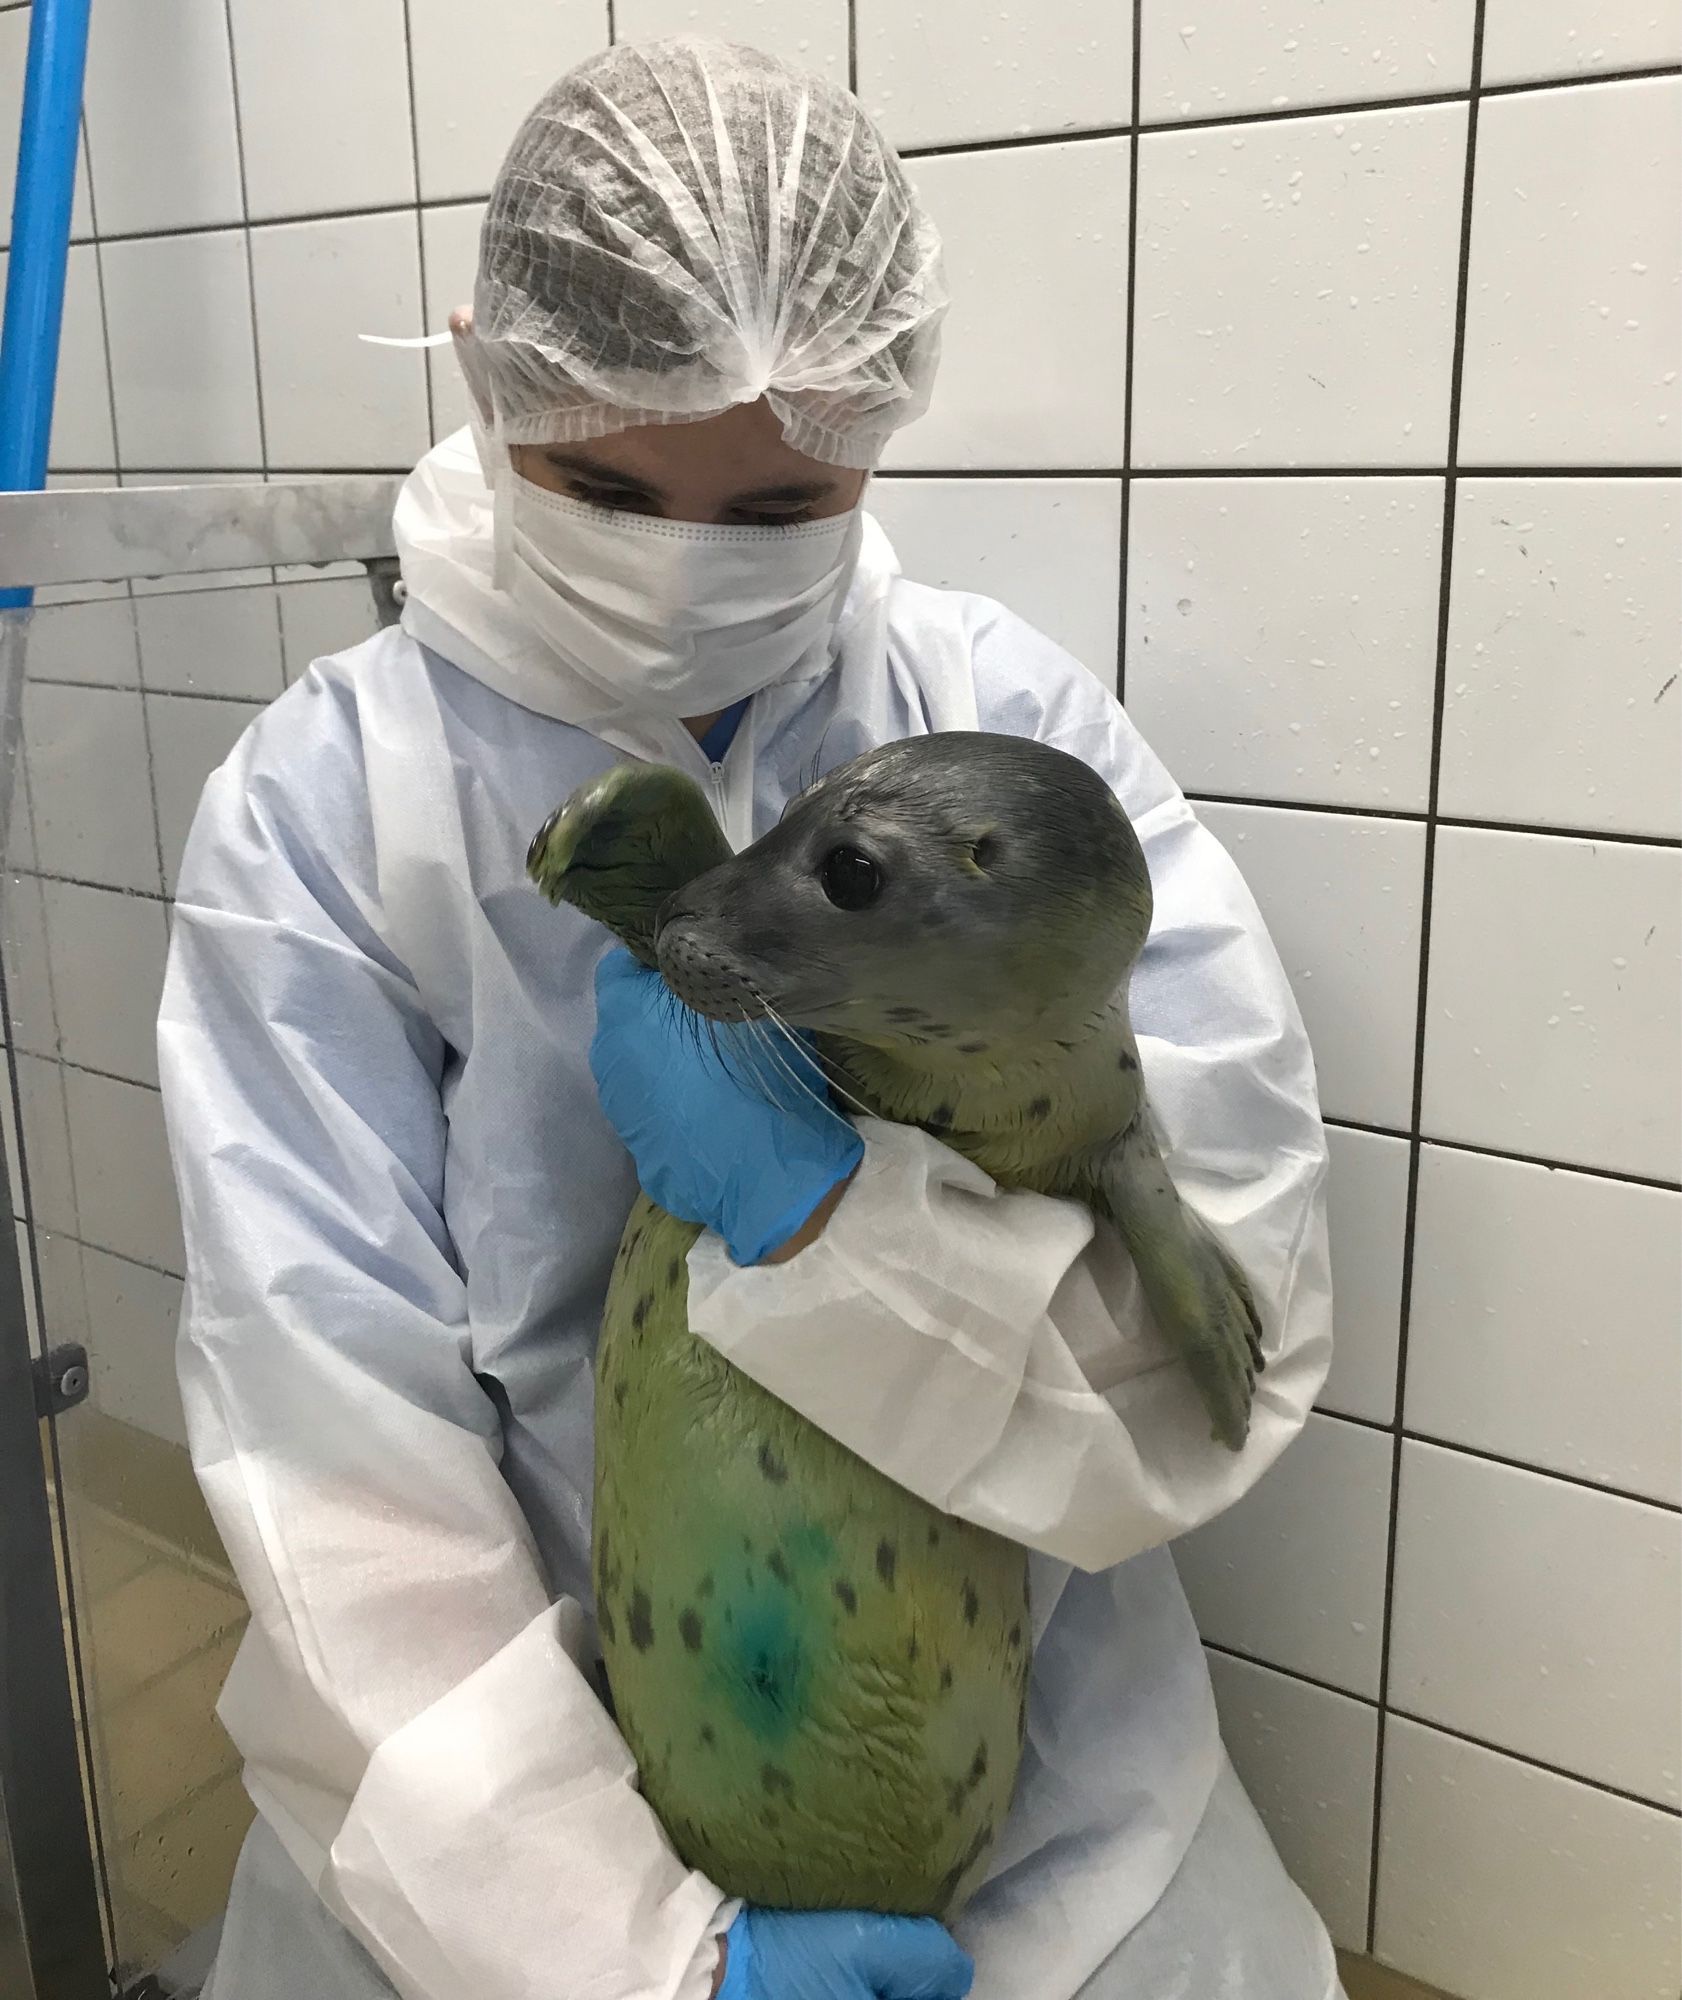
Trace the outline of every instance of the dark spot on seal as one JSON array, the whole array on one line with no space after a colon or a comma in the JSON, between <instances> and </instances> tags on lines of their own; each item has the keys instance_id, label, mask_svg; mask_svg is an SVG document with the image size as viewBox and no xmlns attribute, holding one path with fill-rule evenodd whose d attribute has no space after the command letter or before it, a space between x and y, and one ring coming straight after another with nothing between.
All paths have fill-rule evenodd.
<instances>
[{"instance_id":1,"label":"dark spot on seal","mask_svg":"<svg viewBox=\"0 0 1682 2000\"><path fill-rule=\"evenodd\" d=\"M1051 1099L1043 1094L1032 1099L1026 1108L1026 1116L1030 1122L1041 1122L1051 1113Z\"/></svg>"},{"instance_id":2,"label":"dark spot on seal","mask_svg":"<svg viewBox=\"0 0 1682 2000\"><path fill-rule=\"evenodd\" d=\"M968 1040L956 1044L959 1052L969 1055L984 1053L988 1045L984 1041L976 1040Z\"/></svg>"},{"instance_id":3,"label":"dark spot on seal","mask_svg":"<svg viewBox=\"0 0 1682 2000\"><path fill-rule=\"evenodd\" d=\"M679 1616L679 1630L685 1646L691 1652L700 1652L703 1641L703 1628L700 1616L693 1608L686 1608Z\"/></svg>"},{"instance_id":4,"label":"dark spot on seal","mask_svg":"<svg viewBox=\"0 0 1682 2000\"><path fill-rule=\"evenodd\" d=\"M710 1748L716 1746L716 1732L711 1724L704 1724L699 1733L699 1739L702 1745Z\"/></svg>"},{"instance_id":5,"label":"dark spot on seal","mask_svg":"<svg viewBox=\"0 0 1682 2000\"><path fill-rule=\"evenodd\" d=\"M633 1592L628 1611L628 1630L631 1643L640 1652L645 1652L651 1648L654 1641L651 1601L645 1589L637 1587Z\"/></svg>"},{"instance_id":6,"label":"dark spot on seal","mask_svg":"<svg viewBox=\"0 0 1682 2000\"><path fill-rule=\"evenodd\" d=\"M979 1600L973 1581L966 1578L963 1585L963 1615L966 1624L972 1628L976 1625L979 1613Z\"/></svg>"},{"instance_id":7,"label":"dark spot on seal","mask_svg":"<svg viewBox=\"0 0 1682 2000\"><path fill-rule=\"evenodd\" d=\"M845 1580L837 1580L833 1586L834 1594L849 1615L857 1615L857 1595L853 1585Z\"/></svg>"},{"instance_id":8,"label":"dark spot on seal","mask_svg":"<svg viewBox=\"0 0 1682 2000\"><path fill-rule=\"evenodd\" d=\"M788 1475L786 1463L778 1456L769 1443L761 1443L758 1454L758 1463L762 1476L772 1484L780 1485L786 1482Z\"/></svg>"},{"instance_id":9,"label":"dark spot on seal","mask_svg":"<svg viewBox=\"0 0 1682 2000\"><path fill-rule=\"evenodd\" d=\"M790 1801L794 1799L795 1787L791 1776L786 1770L767 1762L761 1769L761 1783L766 1792L775 1795L779 1794Z\"/></svg>"},{"instance_id":10,"label":"dark spot on seal","mask_svg":"<svg viewBox=\"0 0 1682 2000\"><path fill-rule=\"evenodd\" d=\"M1021 1647L1022 1641L1022 1629L1019 1621L1011 1627L1007 1637L1007 1644L1013 1651Z\"/></svg>"},{"instance_id":11,"label":"dark spot on seal","mask_svg":"<svg viewBox=\"0 0 1682 2000\"><path fill-rule=\"evenodd\" d=\"M1120 1054L1118 1060L1118 1069L1124 1073L1137 1070L1139 1066L1136 1056L1130 1051L1124 1049Z\"/></svg>"},{"instance_id":12,"label":"dark spot on seal","mask_svg":"<svg viewBox=\"0 0 1682 2000\"><path fill-rule=\"evenodd\" d=\"M696 1596L703 1600L709 1599L714 1595L716 1588L715 1578L712 1573L708 1571L697 1584Z\"/></svg>"},{"instance_id":13,"label":"dark spot on seal","mask_svg":"<svg viewBox=\"0 0 1682 2000\"><path fill-rule=\"evenodd\" d=\"M668 1285L675 1289L678 1284L683 1268L682 1260L675 1257L668 1263L667 1278Z\"/></svg>"},{"instance_id":14,"label":"dark spot on seal","mask_svg":"<svg viewBox=\"0 0 1682 2000\"><path fill-rule=\"evenodd\" d=\"M887 1019L898 1022L909 1022L923 1019L923 1010L919 1007L907 1004L893 1006L887 1010Z\"/></svg>"},{"instance_id":15,"label":"dark spot on seal","mask_svg":"<svg viewBox=\"0 0 1682 2000\"><path fill-rule=\"evenodd\" d=\"M774 1550L767 1559L766 1566L775 1579L786 1586L790 1586L792 1579L788 1564L781 1550Z\"/></svg>"},{"instance_id":16,"label":"dark spot on seal","mask_svg":"<svg viewBox=\"0 0 1682 2000\"><path fill-rule=\"evenodd\" d=\"M916 1635L912 1634L907 1641L906 1652L906 1657L909 1664L914 1664L919 1657L920 1649L919 1641Z\"/></svg>"},{"instance_id":17,"label":"dark spot on seal","mask_svg":"<svg viewBox=\"0 0 1682 2000\"><path fill-rule=\"evenodd\" d=\"M949 1024L941 1023L926 1023L924 1029L925 1035L944 1039L956 1032Z\"/></svg>"},{"instance_id":18,"label":"dark spot on seal","mask_svg":"<svg viewBox=\"0 0 1682 2000\"><path fill-rule=\"evenodd\" d=\"M993 1841L995 1829L993 1820L990 1816L985 1823L976 1833L964 1855L955 1863L941 1883L936 1901L943 1904L951 1901L965 1876L987 1850Z\"/></svg>"},{"instance_id":19,"label":"dark spot on seal","mask_svg":"<svg viewBox=\"0 0 1682 2000\"><path fill-rule=\"evenodd\" d=\"M949 1815L956 1817L962 1809L967 1794L965 1786L960 1782L948 1783L946 1794L946 1802Z\"/></svg>"},{"instance_id":20,"label":"dark spot on seal","mask_svg":"<svg viewBox=\"0 0 1682 2000\"><path fill-rule=\"evenodd\" d=\"M924 1122L932 1130L950 1129L955 1115L955 1108L950 1102L943 1102L932 1111Z\"/></svg>"},{"instance_id":21,"label":"dark spot on seal","mask_svg":"<svg viewBox=\"0 0 1682 2000\"><path fill-rule=\"evenodd\" d=\"M897 1550L895 1545L884 1538L878 1544L875 1554L875 1564L878 1576L885 1586L892 1587L895 1580L897 1564Z\"/></svg>"},{"instance_id":22,"label":"dark spot on seal","mask_svg":"<svg viewBox=\"0 0 1682 2000\"><path fill-rule=\"evenodd\" d=\"M968 1781L972 1789L981 1783L988 1771L988 1759L985 1741L979 1744L970 1768Z\"/></svg>"},{"instance_id":23,"label":"dark spot on seal","mask_svg":"<svg viewBox=\"0 0 1682 2000\"><path fill-rule=\"evenodd\" d=\"M940 1526L931 1524L928 1530L928 1546L933 1547L939 1546L941 1537Z\"/></svg>"},{"instance_id":24,"label":"dark spot on seal","mask_svg":"<svg viewBox=\"0 0 1682 2000\"><path fill-rule=\"evenodd\" d=\"M615 1383L613 1390L613 1398L616 1408L623 1409L627 1399L628 1385L622 1380Z\"/></svg>"},{"instance_id":25,"label":"dark spot on seal","mask_svg":"<svg viewBox=\"0 0 1682 2000\"><path fill-rule=\"evenodd\" d=\"M633 1327L638 1331L643 1330L654 1301L652 1294L646 1293L640 1295L633 1309L632 1318Z\"/></svg>"},{"instance_id":26,"label":"dark spot on seal","mask_svg":"<svg viewBox=\"0 0 1682 2000\"><path fill-rule=\"evenodd\" d=\"M953 1685L953 1673L950 1665L945 1665L940 1669L939 1684L941 1692L949 1691Z\"/></svg>"},{"instance_id":27,"label":"dark spot on seal","mask_svg":"<svg viewBox=\"0 0 1682 2000\"><path fill-rule=\"evenodd\" d=\"M597 1609L597 1622L599 1631L609 1644L617 1643L617 1626L610 1604L603 1598L598 1600Z\"/></svg>"}]
</instances>

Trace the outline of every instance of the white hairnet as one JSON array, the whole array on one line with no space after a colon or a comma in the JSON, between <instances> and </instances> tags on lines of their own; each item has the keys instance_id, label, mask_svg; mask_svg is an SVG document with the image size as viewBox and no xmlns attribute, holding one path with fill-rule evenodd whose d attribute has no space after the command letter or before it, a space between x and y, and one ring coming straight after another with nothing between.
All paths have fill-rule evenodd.
<instances>
[{"instance_id":1,"label":"white hairnet","mask_svg":"<svg viewBox=\"0 0 1682 2000\"><path fill-rule=\"evenodd\" d=\"M832 464L871 466L892 432L927 407L945 301L937 237L890 146L850 93L747 47L685 38L610 49L561 77L523 123L498 174L482 229L472 336L462 343L463 362L492 444L574 441L638 425L689 420L765 397L794 448Z\"/></svg>"}]
</instances>

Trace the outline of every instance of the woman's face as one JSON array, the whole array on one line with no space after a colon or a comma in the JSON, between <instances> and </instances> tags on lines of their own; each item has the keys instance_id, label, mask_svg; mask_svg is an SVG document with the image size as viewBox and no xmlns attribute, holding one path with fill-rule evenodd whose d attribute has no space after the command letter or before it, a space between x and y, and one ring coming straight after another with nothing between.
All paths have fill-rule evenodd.
<instances>
[{"instance_id":1,"label":"woman's face","mask_svg":"<svg viewBox=\"0 0 1682 2000\"><path fill-rule=\"evenodd\" d=\"M789 447L768 404L760 401L690 422L639 427L570 445L515 445L512 454L516 470L534 484L596 506L675 521L723 525L787 525L840 515L858 504L868 473L823 463Z\"/></svg>"}]
</instances>

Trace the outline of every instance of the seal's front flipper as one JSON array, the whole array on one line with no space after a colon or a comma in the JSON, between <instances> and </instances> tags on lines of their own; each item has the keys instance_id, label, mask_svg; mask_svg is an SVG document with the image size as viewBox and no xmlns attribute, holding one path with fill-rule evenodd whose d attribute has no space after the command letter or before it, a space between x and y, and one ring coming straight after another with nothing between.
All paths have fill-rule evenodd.
<instances>
[{"instance_id":1,"label":"seal's front flipper","mask_svg":"<svg viewBox=\"0 0 1682 2000\"><path fill-rule=\"evenodd\" d=\"M614 932L645 966L655 965L653 938L659 909L671 895L704 872L730 858L731 850L700 787L683 773L665 766L628 762L610 768L577 789L545 824L531 843L526 872L552 903L567 901Z\"/></svg>"},{"instance_id":2,"label":"seal's front flipper","mask_svg":"<svg viewBox=\"0 0 1682 2000\"><path fill-rule=\"evenodd\" d=\"M1260 1323L1248 1279L1201 1220L1182 1201L1163 1160L1147 1115L1142 1113L1111 1150L1100 1176L1098 1197L1120 1229L1161 1332L1183 1359L1211 1415L1214 1436L1235 1452L1245 1443L1256 1375L1263 1367Z\"/></svg>"}]
</instances>

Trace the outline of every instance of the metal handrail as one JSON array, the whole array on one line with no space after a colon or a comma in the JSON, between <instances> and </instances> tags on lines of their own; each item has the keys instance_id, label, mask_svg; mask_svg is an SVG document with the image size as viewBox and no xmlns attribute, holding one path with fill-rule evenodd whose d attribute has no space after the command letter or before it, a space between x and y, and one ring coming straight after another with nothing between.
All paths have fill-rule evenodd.
<instances>
[{"instance_id":1,"label":"metal handrail","mask_svg":"<svg viewBox=\"0 0 1682 2000\"><path fill-rule=\"evenodd\" d=\"M70 583L105 582L266 566L378 560L393 555L392 514L401 481L391 476L348 475L295 481L12 493L0 492L0 590Z\"/></svg>"}]
</instances>

